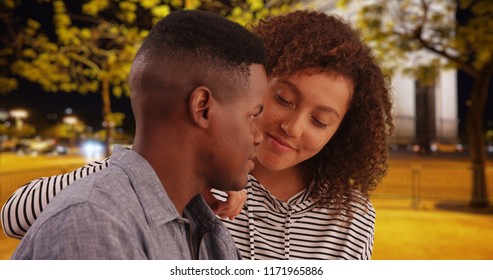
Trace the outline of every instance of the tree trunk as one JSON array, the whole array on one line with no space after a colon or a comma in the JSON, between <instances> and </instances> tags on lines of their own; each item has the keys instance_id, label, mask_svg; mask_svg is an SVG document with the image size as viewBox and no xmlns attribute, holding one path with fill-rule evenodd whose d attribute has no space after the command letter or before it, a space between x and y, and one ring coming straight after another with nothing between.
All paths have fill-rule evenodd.
<instances>
[{"instance_id":1,"label":"tree trunk","mask_svg":"<svg viewBox=\"0 0 493 280\"><path fill-rule=\"evenodd\" d=\"M487 189L487 184L485 170L486 155L485 144L483 133L483 115L487 97L490 75L480 75L474 79L474 84L471 96L471 104L468 109L467 118L467 135L470 147L470 157L472 165L472 181L473 179L472 194L470 205L472 207L487 207L489 204Z\"/></svg>"},{"instance_id":2,"label":"tree trunk","mask_svg":"<svg viewBox=\"0 0 493 280\"><path fill-rule=\"evenodd\" d=\"M104 77L102 81L102 92L103 106L104 128L106 129L105 146L105 156L108 157L111 155L111 147L110 147L112 140L112 128L109 121L109 117L112 113L111 108L111 102L109 85L109 81L107 77Z\"/></svg>"}]
</instances>

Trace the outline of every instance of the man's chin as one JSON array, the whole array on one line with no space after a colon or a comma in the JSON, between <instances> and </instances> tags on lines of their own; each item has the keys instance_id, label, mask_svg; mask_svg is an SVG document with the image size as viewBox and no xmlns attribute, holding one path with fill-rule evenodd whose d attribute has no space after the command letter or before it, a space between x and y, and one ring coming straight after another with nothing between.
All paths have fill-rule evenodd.
<instances>
[{"instance_id":1,"label":"man's chin","mask_svg":"<svg viewBox=\"0 0 493 280\"><path fill-rule=\"evenodd\" d=\"M246 185L247 186L248 181L248 177L246 174L243 179L242 177L242 180L238 180L235 184L231 184L230 189L227 191L239 191L245 189Z\"/></svg>"},{"instance_id":2,"label":"man's chin","mask_svg":"<svg viewBox=\"0 0 493 280\"><path fill-rule=\"evenodd\" d=\"M230 178L230 180L226 181L223 180L221 184L216 184L213 188L218 190L225 191L239 191L245 189L247 185L248 181L248 174L246 174L242 176L235 179Z\"/></svg>"}]
</instances>

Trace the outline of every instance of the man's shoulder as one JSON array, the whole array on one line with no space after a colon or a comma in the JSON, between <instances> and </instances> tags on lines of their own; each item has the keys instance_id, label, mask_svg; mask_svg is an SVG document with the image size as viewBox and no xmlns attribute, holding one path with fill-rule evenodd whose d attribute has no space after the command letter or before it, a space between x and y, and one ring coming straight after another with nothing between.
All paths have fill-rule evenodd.
<instances>
[{"instance_id":1,"label":"man's shoulder","mask_svg":"<svg viewBox=\"0 0 493 280\"><path fill-rule=\"evenodd\" d=\"M129 228L129 223L145 221L144 215L139 216L139 202L132 190L128 177L120 170L112 166L77 181L69 188L65 189L53 198L28 231L22 242L22 251L29 252L40 244L56 246L56 240L63 240L69 244L76 240L88 239L90 235L97 236L101 235L114 236ZM30 244L35 241L38 245Z\"/></svg>"},{"instance_id":2,"label":"man's shoulder","mask_svg":"<svg viewBox=\"0 0 493 280\"><path fill-rule=\"evenodd\" d=\"M123 213L118 215L89 202L77 202L73 201L62 208L53 208L43 213L28 231L13 256L14 259L84 259L107 258L124 258L125 255L120 254L119 250L123 250L120 245L133 240L134 235L126 220Z\"/></svg>"},{"instance_id":3,"label":"man's shoulder","mask_svg":"<svg viewBox=\"0 0 493 280\"><path fill-rule=\"evenodd\" d=\"M82 224L89 221L85 216L94 214L94 210L105 212L109 215L121 216L121 212L130 208L133 204L138 205L138 201L133 194L128 177L122 170L117 167L111 166L100 171L80 179L72 183L71 187L65 189L52 198L45 208L41 213L32 226L33 230L39 227L48 221L52 223L55 217L64 217L68 218L73 211L78 211L79 219Z\"/></svg>"},{"instance_id":4,"label":"man's shoulder","mask_svg":"<svg viewBox=\"0 0 493 280\"><path fill-rule=\"evenodd\" d=\"M91 174L72 183L71 187L65 189L56 196L48 205L50 208L58 206L67 206L80 203L95 203L108 197L104 196L105 193L113 197L111 194L128 193L127 190L131 184L127 175L123 170L115 166L110 166L100 171L92 174Z\"/></svg>"}]
</instances>

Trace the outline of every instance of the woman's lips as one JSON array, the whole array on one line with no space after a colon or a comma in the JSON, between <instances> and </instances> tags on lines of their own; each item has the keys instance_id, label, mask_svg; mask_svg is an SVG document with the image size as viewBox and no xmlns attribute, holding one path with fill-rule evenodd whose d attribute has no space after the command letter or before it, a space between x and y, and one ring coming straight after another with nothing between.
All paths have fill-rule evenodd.
<instances>
[{"instance_id":1,"label":"woman's lips","mask_svg":"<svg viewBox=\"0 0 493 280\"><path fill-rule=\"evenodd\" d=\"M268 133L268 137L267 141L271 147L277 151L282 152L286 152L295 151L296 149L292 147L289 143L286 142L281 139L269 134Z\"/></svg>"}]
</instances>

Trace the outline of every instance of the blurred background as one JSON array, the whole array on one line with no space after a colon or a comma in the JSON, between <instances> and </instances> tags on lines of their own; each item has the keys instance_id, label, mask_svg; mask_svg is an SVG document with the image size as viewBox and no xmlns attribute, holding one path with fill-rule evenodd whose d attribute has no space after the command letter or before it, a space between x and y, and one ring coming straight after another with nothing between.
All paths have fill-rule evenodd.
<instances>
[{"instance_id":1,"label":"blurred background","mask_svg":"<svg viewBox=\"0 0 493 280\"><path fill-rule=\"evenodd\" d=\"M68 172L86 163L109 155L113 144L131 145L133 139L134 125L126 80L132 60L142 40L156 21L177 9L200 9L215 12L243 25L254 24L267 17L307 8L338 14L354 24L392 80L394 99L394 119L396 128L389 151L390 157L388 174L371 196L377 212L377 222L373 259L493 259L493 136L493 89L491 83L493 75L493 2L486 0L305 0L239 0L235 1L153 0L1 0L0 5L0 183L0 205L18 188L34 178ZM0 237L0 259L8 259L19 241L6 236L1 232Z\"/></svg>"}]
</instances>

